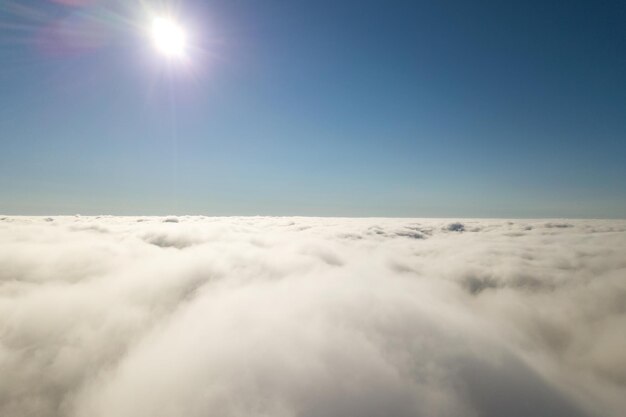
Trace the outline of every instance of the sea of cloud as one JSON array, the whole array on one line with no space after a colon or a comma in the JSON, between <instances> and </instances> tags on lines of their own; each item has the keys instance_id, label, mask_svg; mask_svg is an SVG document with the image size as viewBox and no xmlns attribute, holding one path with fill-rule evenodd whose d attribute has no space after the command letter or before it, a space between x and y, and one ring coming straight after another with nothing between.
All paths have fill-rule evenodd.
<instances>
[{"instance_id":1,"label":"sea of cloud","mask_svg":"<svg viewBox=\"0 0 626 417\"><path fill-rule=\"evenodd\" d=\"M0 217L0 416L23 417L170 417L175 416L430 417L623 416L626 409L626 221L574 220L463 220L234 217Z\"/></svg>"}]
</instances>

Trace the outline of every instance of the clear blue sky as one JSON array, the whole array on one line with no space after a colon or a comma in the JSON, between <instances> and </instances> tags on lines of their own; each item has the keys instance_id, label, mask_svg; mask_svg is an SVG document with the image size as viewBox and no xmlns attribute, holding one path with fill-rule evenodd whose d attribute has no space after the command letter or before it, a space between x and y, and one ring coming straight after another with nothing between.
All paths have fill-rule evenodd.
<instances>
[{"instance_id":1,"label":"clear blue sky","mask_svg":"<svg viewBox=\"0 0 626 417\"><path fill-rule=\"evenodd\" d=\"M626 1L506 1L232 0L159 2L90 0L38 1L11 0L0 3L0 214L142 214L523 217L626 217ZM187 66L159 58L139 27L147 18L146 4L154 10L173 7L194 41Z\"/></svg>"}]
</instances>

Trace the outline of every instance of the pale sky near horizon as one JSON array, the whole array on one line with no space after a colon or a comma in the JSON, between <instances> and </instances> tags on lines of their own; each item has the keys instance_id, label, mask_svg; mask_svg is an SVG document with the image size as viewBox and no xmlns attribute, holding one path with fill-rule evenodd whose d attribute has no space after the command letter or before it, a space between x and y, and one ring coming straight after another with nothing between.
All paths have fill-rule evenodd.
<instances>
[{"instance_id":1,"label":"pale sky near horizon","mask_svg":"<svg viewBox=\"0 0 626 417\"><path fill-rule=\"evenodd\" d=\"M355 1L219 0L157 1L83 0L31 1L9 0L0 6L0 214L158 214L452 217L626 217L626 4L622 1ZM153 15L172 15L187 33L189 44L184 61L160 57L145 32Z\"/></svg>"}]
</instances>

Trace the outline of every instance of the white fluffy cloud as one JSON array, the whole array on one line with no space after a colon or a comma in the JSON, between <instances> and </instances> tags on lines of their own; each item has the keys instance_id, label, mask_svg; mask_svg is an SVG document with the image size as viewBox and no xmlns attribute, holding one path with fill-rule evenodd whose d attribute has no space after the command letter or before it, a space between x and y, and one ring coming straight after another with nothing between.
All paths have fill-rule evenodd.
<instances>
[{"instance_id":1,"label":"white fluffy cloud","mask_svg":"<svg viewBox=\"0 0 626 417\"><path fill-rule=\"evenodd\" d=\"M542 221L379 219L144 217L0 217L0 416L138 417L183 416L421 417L528 416L621 416L626 406L626 221Z\"/></svg>"}]
</instances>

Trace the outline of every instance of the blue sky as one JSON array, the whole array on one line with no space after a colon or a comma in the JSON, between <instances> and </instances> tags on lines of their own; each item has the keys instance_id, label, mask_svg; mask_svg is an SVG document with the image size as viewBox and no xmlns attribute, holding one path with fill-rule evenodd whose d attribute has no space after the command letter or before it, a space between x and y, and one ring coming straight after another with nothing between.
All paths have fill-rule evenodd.
<instances>
[{"instance_id":1,"label":"blue sky","mask_svg":"<svg viewBox=\"0 0 626 417\"><path fill-rule=\"evenodd\" d=\"M5 1L0 6L0 214L151 214L484 217L626 217L626 3L619 1L340 1L234 0L157 2L91 0L79 2ZM157 56L142 28L151 13L172 9L189 32L193 47L185 66Z\"/></svg>"}]
</instances>

